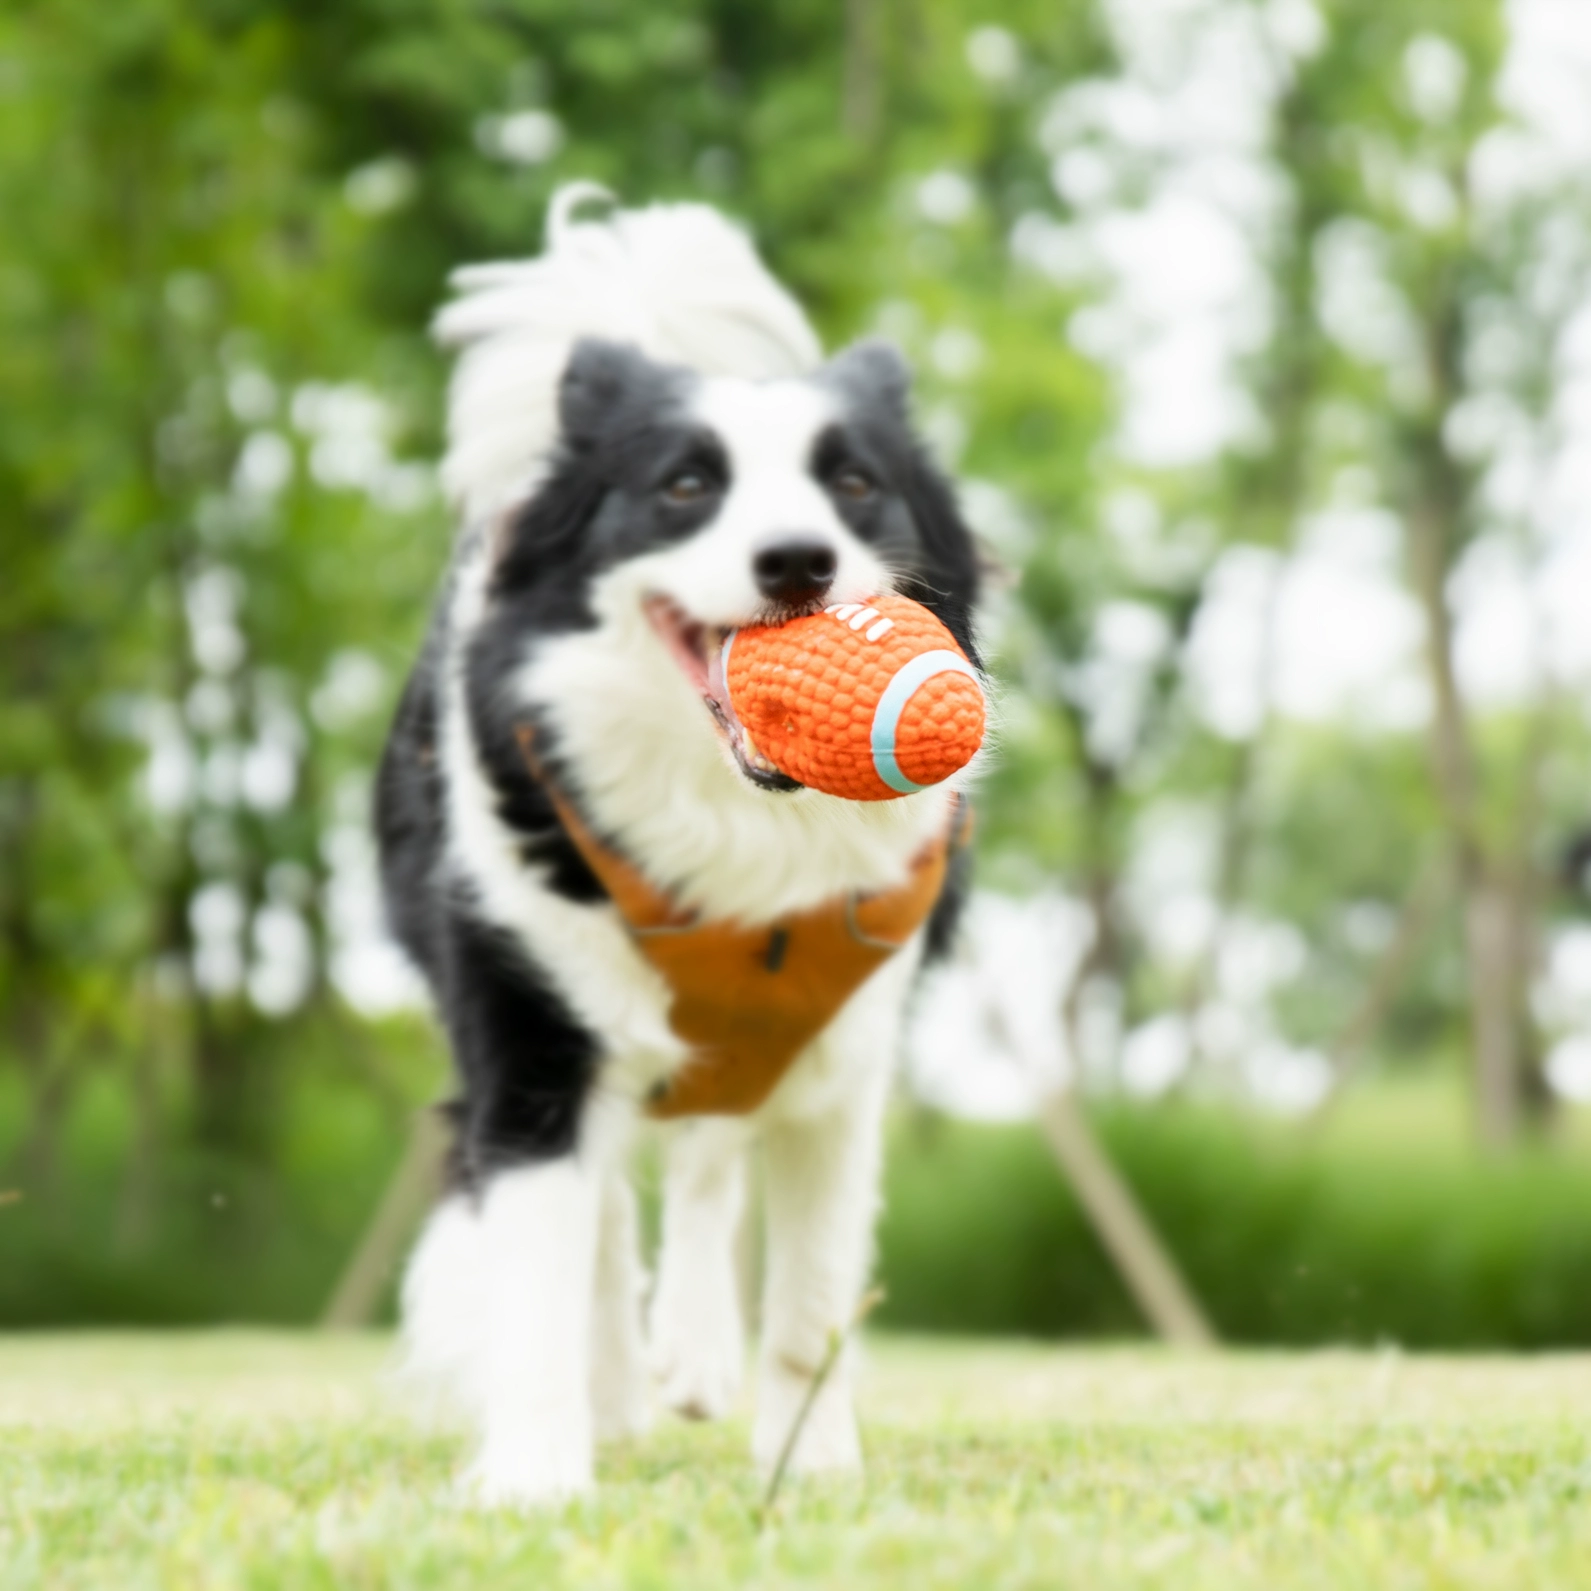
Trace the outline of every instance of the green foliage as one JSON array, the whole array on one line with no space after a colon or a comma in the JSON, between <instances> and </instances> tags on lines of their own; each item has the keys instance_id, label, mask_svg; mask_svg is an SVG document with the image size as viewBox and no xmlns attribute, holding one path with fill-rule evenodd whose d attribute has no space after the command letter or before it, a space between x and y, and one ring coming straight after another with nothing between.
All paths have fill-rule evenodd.
<instances>
[{"instance_id":1,"label":"green foliage","mask_svg":"<svg viewBox=\"0 0 1591 1591\"><path fill-rule=\"evenodd\" d=\"M1395 1342L1413 1348L1559 1348L1591 1343L1591 1239L1580 1216L1591 1193L1591 1174L1579 1153L1542 1151L1477 1164L1454 1142L1433 1141L1424 1097L1385 1125L1349 1121L1318 1133L1194 1107L1100 1113L1100 1134L1225 1341L1306 1344ZM1141 1329L1140 1318L1034 1128L989 1127L929 1118L904 1122L895 1139L879 1248L885 1323L915 1329L1055 1336L1117 1335Z\"/></svg>"},{"instance_id":2,"label":"green foliage","mask_svg":"<svg viewBox=\"0 0 1591 1591\"><path fill-rule=\"evenodd\" d=\"M249 1055L248 1099L270 1122L268 1141L253 1155L206 1143L183 1130L191 1114L191 1080L177 1076L161 1095L154 1133L136 1111L119 1074L102 1068L76 1092L62 1122L50 1176L14 1190L21 1197L0 1207L0 1324L10 1329L113 1320L145 1326L230 1321L305 1323L317 1319L395 1167L417 1109L441 1091L443 1067L437 1037L417 1021L368 1026L328 1008L284 1031L291 1044ZM13 1149L26 1128L30 1099L22 1077L13 1071L0 1089L0 1154Z\"/></svg>"},{"instance_id":3,"label":"green foliage","mask_svg":"<svg viewBox=\"0 0 1591 1591\"><path fill-rule=\"evenodd\" d=\"M1102 1112L1100 1133L1224 1337L1231 1342L1315 1345L1393 1341L1411 1348L1559 1348L1591 1345L1591 1245L1580 1217L1591 1187L1579 1140L1478 1164L1467 1155L1453 1100L1422 1087L1367 1103L1318 1128L1280 1125L1194 1105ZM175 1140L149 1165L138 1160L138 1124L112 1074L81 1091L64 1126L55 1192L0 1206L0 1326L32 1328L113 1320L153 1325L223 1321L311 1322L319 1315L401 1152L413 1104L434 1094L442 1065L435 1040L420 1027L391 1025L367 1035L351 1022L320 1019L297 1037L308 1045L293 1060L272 1056L274 1141L263 1162ZM977 1126L915 1112L900 1117L891 1141L879 1259L886 1325L917 1331L1066 1338L1140 1335L1143 1321L1034 1128ZM0 1101L0 1152L18 1132L27 1097L15 1076Z\"/></svg>"},{"instance_id":4,"label":"green foliage","mask_svg":"<svg viewBox=\"0 0 1591 1591\"><path fill-rule=\"evenodd\" d=\"M201 887L222 882L239 894L244 957L256 912L269 903L308 913L307 931L322 940L323 833L337 817L343 776L369 765L381 709L331 730L310 704L340 654L402 654L442 542L359 492L327 488L309 472L312 436L287 410L308 380L377 374L380 352L354 296L352 268L363 224L333 185L306 180L303 131L279 99L296 38L271 7L250 15L149 2L107 16L86 5L10 7L0 25L0 202L15 219L0 276L0 400L11 418L0 441L0 520L6 527L0 623L0 1057L32 1075L37 1115L18 1168L30 1182L41 1172L62 1102L107 1060L128 1076L191 1064L201 1119L219 1130L245 1057L267 1045L261 1014L236 993L193 991L193 909ZM163 743L188 771L189 790L159 803L145 798L151 748ZM272 749L291 760L288 789L246 800L249 758ZM207 644L195 613L200 604L213 610ZM269 454L269 482L247 466ZM154 1087L128 1082L135 1103Z\"/></svg>"},{"instance_id":5,"label":"green foliage","mask_svg":"<svg viewBox=\"0 0 1591 1591\"><path fill-rule=\"evenodd\" d=\"M0 21L0 204L29 225L13 228L0 269L0 506L6 577L0 584L0 1055L29 1072L40 1095L39 1153L56 1109L102 1057L193 1071L201 1129L217 1141L240 1131L233 1058L274 1043L261 1029L299 1020L195 971L203 957L192 917L206 887L224 886L240 914L244 973L263 912L297 912L315 943L314 1004L326 998L328 833L357 815L381 725L427 609L447 544L440 506L390 469L340 462L324 416L364 403L368 444L394 462L435 456L442 370L425 328L456 264L534 249L546 200L558 181L596 177L630 202L703 194L739 213L835 338L865 329L885 293L917 299L920 336L989 310L989 431L1063 425L1099 404L1080 361L1059 348L1037 357L1060 318L1054 295L1020 282L1002 248L1007 227L1045 182L1027 122L1045 92L1100 54L1091 17L1030 10L1020 88L992 92L966 69L963 44L980 8L956 3L856 7L848 33L823 6L527 0L488 8L461 0L326 7L137 0L114 17L70 3L12 7ZM909 198L914 181L947 162L979 176L976 210L953 230L924 225ZM293 754L293 790L285 805L240 797L237 770L272 737ZM380 684L354 720L317 705L348 657L375 660ZM163 748L191 787L151 803L145 781ZM543 131L542 158L504 159L504 139L528 118ZM221 652L201 635L196 606L221 609ZM1058 469L1079 491L1074 446Z\"/></svg>"},{"instance_id":6,"label":"green foliage","mask_svg":"<svg viewBox=\"0 0 1591 1591\"><path fill-rule=\"evenodd\" d=\"M1221 456L1187 468L1146 469L1118 447L1122 372L1078 334L1105 289L1085 273L1061 281L1013 246L1020 230L1078 224L1084 210L1053 182L1046 118L1058 94L1111 82L1119 64L1108 10L1030 0L23 0L0 12L0 1090L6 1099L5 1183L23 1205L0 1206L0 1317L10 1319L306 1317L347 1247L404 1132L414 1040L354 1018L333 988L335 858L358 840L370 767L446 556L449 530L425 466L437 455L444 369L425 326L459 263L534 251L547 198L560 182L592 178L627 202L701 196L749 226L831 343L879 330L905 344L919 371L919 417L966 482L1000 565L990 609L1000 655L999 759L979 819L984 879L1018 891L1058 882L1086 899L1096 944L1077 989L1090 979L1114 986L1129 1021L1209 1003L1211 965L1154 965L1142 914L1125 898L1143 830L1155 813L1178 806L1212 818L1222 919L1283 923L1308 947L1307 971L1274 1001L1277 1030L1295 1042L1329 1047L1376 970L1376 942L1353 926L1393 919L1432 853L1451 847L1424 750L1414 735L1271 722L1250 740L1222 740L1193 711L1184 677L1187 644L1222 551L1242 542L1287 558L1310 516L1344 502L1447 512L1444 556L1487 528L1476 511L1477 462L1450 446L1448 420L1476 389L1470 356L1501 326L1523 352L1505 385L1520 414L1540 416L1551 396L1554 332L1584 277L1584 239L1556 275L1535 273L1550 221L1566 237L1586 210L1577 189L1482 228L1464 185L1476 142L1502 122L1493 88L1505 40L1502 0L1335 0L1317 49L1280 62L1266 129L1265 168L1283 197L1266 235L1253 239L1269 284L1268 334L1240 371L1261 423ZM1577 1244L1548 1205L1580 1195L1569 1171L1356 1158L1225 1124L1123 1117L1111 1133L1233 1331L1298 1339L1383 1330L1418 1341L1582 1340ZM907 1134L890 1218L896 1304L917 1319L1037 1330L1126 1329L1134 1317L1033 1142L944 1128L932 1143ZM1544 880L1556 838L1583 819L1587 733L1571 700L1474 723L1480 839L1516 862L1532 943L1565 904ZM1377 1057L1396 1066L1453 1053L1468 981L1450 911L1412 959L1379 1027ZM1323 256L1346 226L1374 243L1413 340L1351 351L1322 314ZM1129 734L1108 746L1098 732L1103 622L1124 613L1161 636ZM312 946L310 984L274 1006L249 988L263 926L297 920ZM1406 52L1424 34L1445 38L1463 68L1451 114L1422 116L1407 93ZM205 901L236 905L239 966L212 978L194 921ZM1124 211L1154 193L1175 150L1104 150L1120 163ZM1411 217L1403 178L1429 167L1457 195L1450 220ZM242 770L257 752L287 748L292 788L268 800L243 791ZM980 74L968 64L973 31L993 24L1011 48L1010 71ZM1272 1301L1242 1287L1242 1266L1306 1266ZM1457 1251L1437 1236L1440 1199L1476 1209ZM339 453L326 416L361 414L363 463ZM1398 1245L1450 1257L1407 1272ZM971 1169L951 1202L936 1167ZM1286 9L1222 0L1234 19ZM153 799L173 757L183 790ZM218 1219L208 1192L224 1191L236 1221ZM926 178L955 202L923 204Z\"/></svg>"},{"instance_id":7,"label":"green foliage","mask_svg":"<svg viewBox=\"0 0 1591 1591\"><path fill-rule=\"evenodd\" d=\"M0 1063L20 1090L8 1177L34 1199L105 1206L110 1184L74 1190L62 1136L93 1094L152 1158L178 1163L191 1140L260 1177L292 1140L274 1074L344 1016L331 984L333 861L360 820L380 732L445 562L446 516L412 471L439 447L442 369L425 328L456 264L533 250L553 186L575 177L603 180L625 201L707 196L741 216L835 341L885 322L924 360L923 409L963 428L978 468L1018 471L1034 506L1084 530L1088 449L1106 409L1100 376L1056 337L1070 299L1010 259L1009 228L1048 191L1031 123L1049 92L1107 56L1091 9L1004 8L999 21L1020 31L1020 71L996 85L968 70L968 30L994 18L969 0L856 5L843 25L819 5L454 0L314 6L136 0L113 17L74 1L14 6L0 20L0 205L18 217L0 264L0 535ZM314 974L308 989L273 1005L251 983L272 918L308 935ZM914 194L934 170L971 180L965 215L925 220ZM972 328L983 357L943 375L928 356L939 334ZM288 755L290 788L267 800L248 791L251 758ZM234 918L233 948L217 968L197 919ZM375 679L354 711L332 701L351 660ZM352 411L367 458L351 463L327 421ZM513 128L541 134L539 157L503 158Z\"/></svg>"}]
</instances>

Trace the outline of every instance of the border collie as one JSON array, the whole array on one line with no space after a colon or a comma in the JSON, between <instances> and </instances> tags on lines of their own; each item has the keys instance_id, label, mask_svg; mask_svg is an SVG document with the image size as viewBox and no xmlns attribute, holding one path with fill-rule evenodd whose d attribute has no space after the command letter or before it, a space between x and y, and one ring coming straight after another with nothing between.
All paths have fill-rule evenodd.
<instances>
[{"instance_id":1,"label":"border collie","mask_svg":"<svg viewBox=\"0 0 1591 1591\"><path fill-rule=\"evenodd\" d=\"M523 1504L575 1495L592 1484L594 1442L643 1429L654 1397L687 1417L722 1416L736 1402L744 1352L734 1252L750 1144L760 1145L768 1247L753 1455L764 1468L776 1461L831 1336L851 1320L869 1269L885 1106L906 999L926 948L947 934L957 888L949 884L922 930L863 982L755 1112L649 1124L644 1102L692 1057L670 1026L670 997L559 817L561 802L684 912L753 927L845 896L895 887L946 827L965 777L897 800L860 804L792 785L738 735L713 680L714 653L728 630L896 590L931 607L972 657L976 555L950 490L909 430L906 370L890 348L867 342L826 363L805 318L738 231L703 205L661 206L577 220L584 186L554 199L542 258L463 271L438 335L459 349L443 479L463 518L451 571L383 758L376 804L384 886L394 930L427 977L457 1065L449 1191L432 1214L406 1272L402 1303L408 1362L460 1399L479 1441L464 1484L480 1501ZM856 1468L861 1457L844 1361L813 1404L792 1460L795 1471ZM626 1158L643 1129L664 1136L663 1245L643 1333L645 1280Z\"/></svg>"}]
</instances>

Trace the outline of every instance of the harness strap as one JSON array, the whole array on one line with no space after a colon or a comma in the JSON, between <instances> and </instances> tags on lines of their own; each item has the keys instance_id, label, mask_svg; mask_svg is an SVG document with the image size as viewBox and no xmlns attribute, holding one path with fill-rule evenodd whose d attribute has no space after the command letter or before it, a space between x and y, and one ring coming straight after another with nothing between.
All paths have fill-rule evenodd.
<instances>
[{"instance_id":1,"label":"harness strap","mask_svg":"<svg viewBox=\"0 0 1591 1591\"><path fill-rule=\"evenodd\" d=\"M702 921L645 878L636 865L598 838L539 761L530 725L515 731L530 771L547 791L565 833L608 893L643 957L661 973L672 995L668 1022L693 1053L684 1067L656 1088L645 1104L649 1115L663 1119L706 1114L748 1114L764 1102L802 1052L874 970L910 940L930 914L943 886L951 847L966 840L965 803L959 800L947 830L920 853L902 885L870 895L853 892L757 927L730 920Z\"/></svg>"}]
</instances>

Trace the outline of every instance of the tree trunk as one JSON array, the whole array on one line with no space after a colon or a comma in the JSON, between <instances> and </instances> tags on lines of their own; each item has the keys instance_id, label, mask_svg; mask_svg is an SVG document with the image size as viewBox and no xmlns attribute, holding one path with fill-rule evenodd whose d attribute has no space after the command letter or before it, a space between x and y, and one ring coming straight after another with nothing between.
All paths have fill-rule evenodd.
<instances>
[{"instance_id":1,"label":"tree trunk","mask_svg":"<svg viewBox=\"0 0 1591 1591\"><path fill-rule=\"evenodd\" d=\"M116 1213L114 1241L118 1255L136 1255L144 1249L154 1228L160 1148L161 1089L155 1047L159 1030L155 1021L150 1021L151 1032L143 1051L135 1058L127 1081L131 1098L132 1130Z\"/></svg>"},{"instance_id":2,"label":"tree trunk","mask_svg":"<svg viewBox=\"0 0 1591 1591\"><path fill-rule=\"evenodd\" d=\"M1471 883L1463 913L1472 1011L1474 1085L1478 1127L1483 1142L1494 1147L1506 1144L1517 1136L1521 1120L1520 1095L1521 1070L1516 1008L1517 918L1511 891L1488 869L1482 869Z\"/></svg>"},{"instance_id":3,"label":"tree trunk","mask_svg":"<svg viewBox=\"0 0 1591 1591\"><path fill-rule=\"evenodd\" d=\"M1085 800L1085 865L1084 891L1093 933L1063 1000L1061 1016L1077 1077L1081 1077L1083 1054L1081 1039L1082 1004L1092 986L1101 981L1123 989L1126 976L1126 947L1120 921L1119 896L1120 881L1113 829L1114 807L1121 789L1114 770L1088 754L1085 723L1074 715L1072 724L1082 763Z\"/></svg>"},{"instance_id":4,"label":"tree trunk","mask_svg":"<svg viewBox=\"0 0 1591 1591\"><path fill-rule=\"evenodd\" d=\"M1426 626L1426 659L1433 692L1431 747L1437 789L1455 855L1467 973L1476 1123L1481 1142L1495 1148L1515 1139L1521 1123L1522 1038L1524 1002L1520 979L1524 928L1519 890L1511 887L1505 870L1489 855L1480 827L1474 758L1467 713L1453 660L1453 621L1446 588L1457 540L1456 493L1437 489L1415 505L1408 518L1412 571Z\"/></svg>"},{"instance_id":5,"label":"tree trunk","mask_svg":"<svg viewBox=\"0 0 1591 1591\"><path fill-rule=\"evenodd\" d=\"M55 1063L41 1070L36 1079L29 1104L30 1119L25 1136L15 1151L11 1175L28 1198L47 1208L54 1207L60 1186L62 1130L74 1092L74 1073L57 1057Z\"/></svg>"},{"instance_id":6,"label":"tree trunk","mask_svg":"<svg viewBox=\"0 0 1591 1591\"><path fill-rule=\"evenodd\" d=\"M846 134L862 143L871 143L879 127L881 92L879 18L876 0L845 0L841 122Z\"/></svg>"},{"instance_id":7,"label":"tree trunk","mask_svg":"<svg viewBox=\"0 0 1591 1591\"><path fill-rule=\"evenodd\" d=\"M1205 1349L1215 1345L1217 1338L1176 1265L1127 1185L1101 1146L1078 1105L1073 1088L1052 1090L1039 1107L1039 1121L1052 1151L1102 1243L1149 1323L1166 1342L1184 1348Z\"/></svg>"},{"instance_id":8,"label":"tree trunk","mask_svg":"<svg viewBox=\"0 0 1591 1591\"><path fill-rule=\"evenodd\" d=\"M426 1109L415 1117L407 1149L322 1313L320 1325L327 1330L363 1329L374 1322L383 1295L423 1219L443 1188L448 1135L437 1111Z\"/></svg>"},{"instance_id":9,"label":"tree trunk","mask_svg":"<svg viewBox=\"0 0 1591 1591\"><path fill-rule=\"evenodd\" d=\"M1335 1082L1313 1114L1316 1121L1323 1120L1360 1064L1370 1042L1387 1017L1405 981L1418 951L1452 888L1445 856L1432 858L1421 871L1400 910L1395 931L1374 968L1359 1001L1327 1050Z\"/></svg>"}]
</instances>

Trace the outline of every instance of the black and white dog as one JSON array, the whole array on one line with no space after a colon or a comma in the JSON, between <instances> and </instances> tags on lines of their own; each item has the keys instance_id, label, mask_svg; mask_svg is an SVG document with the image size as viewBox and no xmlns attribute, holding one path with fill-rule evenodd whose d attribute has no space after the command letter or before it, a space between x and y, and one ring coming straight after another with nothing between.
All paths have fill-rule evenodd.
<instances>
[{"instance_id":1,"label":"black and white dog","mask_svg":"<svg viewBox=\"0 0 1591 1591\"><path fill-rule=\"evenodd\" d=\"M555 200L541 259L465 272L439 333L463 349L452 392L445 480L463 515L462 535L435 622L398 713L379 779L378 816L384 882L395 931L426 974L454 1051L458 1080L452 1186L421 1237L402 1291L409 1358L460 1398L481 1439L466 1481L479 1499L520 1503L571 1495L591 1485L594 1441L641 1429L653 1399L696 1418L724 1414L736 1399L744 1350L733 1249L750 1143L763 1154L768 1235L755 1458L774 1461L833 1330L852 1317L869 1265L884 1110L907 994L925 950L949 925L949 890L922 932L863 983L758 1111L647 1128L666 1134L663 1246L644 1339L636 1211L625 1168L649 1092L690 1059L669 1023L670 999L557 815L545 777L599 835L686 911L756 925L846 894L894 887L948 821L950 785L885 802L853 803L792 785L735 736L711 684L712 653L728 629L895 589L932 607L971 656L976 555L951 493L909 431L905 369L886 347L862 344L825 365L807 321L736 230L705 206L657 207L576 221L579 190ZM844 1368L818 1397L793 1459L798 1470L854 1468L860 1452ZM533 725L537 775L515 738Z\"/></svg>"}]
</instances>

